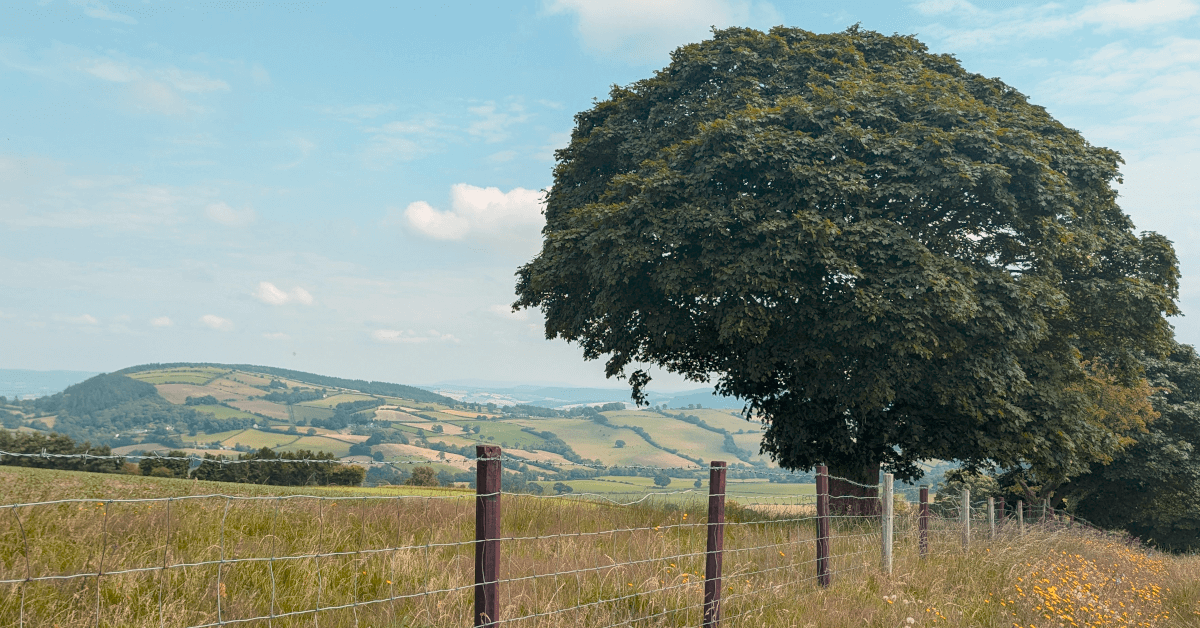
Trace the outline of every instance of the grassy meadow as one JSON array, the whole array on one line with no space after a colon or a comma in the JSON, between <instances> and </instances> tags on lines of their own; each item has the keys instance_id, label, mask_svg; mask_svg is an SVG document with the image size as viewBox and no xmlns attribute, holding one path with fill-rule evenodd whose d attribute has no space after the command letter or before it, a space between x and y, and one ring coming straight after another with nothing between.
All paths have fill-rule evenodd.
<instances>
[{"instance_id":1,"label":"grassy meadow","mask_svg":"<svg viewBox=\"0 0 1200 628\"><path fill-rule=\"evenodd\" d=\"M474 497L471 491L398 487L382 489L285 488L0 467L1 506L70 497L81 501L6 509L0 532L0 580L91 574L83 577L0 584L0 626L195 626L225 622L269 626L469 626L472 607ZM770 516L738 506L734 495L725 532L723 626L982 626L1200 626L1200 559L1141 552L1109 538L1069 531L1033 530L1021 537L1009 530L990 540L980 529L965 553L953 524L937 525L929 558L918 559L911 509L904 508L897 520L895 566L891 576L880 571L878 524L835 521L833 586L823 590L814 583L814 525L805 516ZM502 504L501 619L520 626L699 626L703 591L704 495L694 500L623 506L576 499L504 495ZM113 502L107 500L163 498L173 501Z\"/></svg>"}]
</instances>

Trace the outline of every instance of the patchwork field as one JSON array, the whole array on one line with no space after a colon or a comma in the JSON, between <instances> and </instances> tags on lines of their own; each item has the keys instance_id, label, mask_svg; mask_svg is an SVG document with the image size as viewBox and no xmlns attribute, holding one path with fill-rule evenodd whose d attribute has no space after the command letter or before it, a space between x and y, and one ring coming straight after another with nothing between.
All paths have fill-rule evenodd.
<instances>
[{"instance_id":1,"label":"patchwork field","mask_svg":"<svg viewBox=\"0 0 1200 628\"><path fill-rule=\"evenodd\" d=\"M157 384L156 388L162 397L175 404L185 404L187 397L197 397L212 396L220 401L241 400L245 399L246 395L234 393L216 387L193 384Z\"/></svg>"},{"instance_id":2,"label":"patchwork field","mask_svg":"<svg viewBox=\"0 0 1200 628\"><path fill-rule=\"evenodd\" d=\"M192 406L195 410L209 414L218 419L229 419L234 418L241 419L260 420L259 418L244 411L223 406L211 405L199 405Z\"/></svg>"},{"instance_id":3,"label":"patchwork field","mask_svg":"<svg viewBox=\"0 0 1200 628\"><path fill-rule=\"evenodd\" d=\"M600 425L589 420L569 419L544 419L540 420L513 420L515 424L529 426L539 430L549 430L568 443L581 457L598 460L607 465L641 465L667 467L692 466L692 462L653 447L632 430ZM615 446L615 440L624 440L625 446L621 448Z\"/></svg>"},{"instance_id":4,"label":"patchwork field","mask_svg":"<svg viewBox=\"0 0 1200 628\"><path fill-rule=\"evenodd\" d=\"M731 455L722 448L723 435L675 419L648 412L626 411L620 411L605 414L612 425L634 426L643 428L661 446L677 450L705 460L723 460Z\"/></svg>"},{"instance_id":5,"label":"patchwork field","mask_svg":"<svg viewBox=\"0 0 1200 628\"><path fill-rule=\"evenodd\" d=\"M271 418L286 422L291 420L291 417L286 406L273 402L261 400L230 401L230 405L236 408L247 412L261 414Z\"/></svg>"}]
</instances>

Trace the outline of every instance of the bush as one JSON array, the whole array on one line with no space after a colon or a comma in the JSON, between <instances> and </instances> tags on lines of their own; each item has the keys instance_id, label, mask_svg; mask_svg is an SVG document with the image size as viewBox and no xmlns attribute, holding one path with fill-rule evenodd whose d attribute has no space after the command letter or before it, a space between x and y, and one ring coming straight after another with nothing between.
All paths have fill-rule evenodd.
<instances>
[{"instance_id":1,"label":"bush","mask_svg":"<svg viewBox=\"0 0 1200 628\"><path fill-rule=\"evenodd\" d=\"M414 486L435 487L439 486L437 476L432 467L416 467L413 471L411 476L405 481L405 485Z\"/></svg>"},{"instance_id":2,"label":"bush","mask_svg":"<svg viewBox=\"0 0 1200 628\"><path fill-rule=\"evenodd\" d=\"M621 440L616 440L615 443L615 448L624 448L626 444L625 441Z\"/></svg>"},{"instance_id":3,"label":"bush","mask_svg":"<svg viewBox=\"0 0 1200 628\"><path fill-rule=\"evenodd\" d=\"M573 488L570 486L562 482L556 482L552 487L556 494L564 494L573 492Z\"/></svg>"},{"instance_id":4,"label":"bush","mask_svg":"<svg viewBox=\"0 0 1200 628\"><path fill-rule=\"evenodd\" d=\"M672 478L665 473L660 473L655 475L653 479L655 485L659 487L666 487L670 485Z\"/></svg>"}]
</instances>

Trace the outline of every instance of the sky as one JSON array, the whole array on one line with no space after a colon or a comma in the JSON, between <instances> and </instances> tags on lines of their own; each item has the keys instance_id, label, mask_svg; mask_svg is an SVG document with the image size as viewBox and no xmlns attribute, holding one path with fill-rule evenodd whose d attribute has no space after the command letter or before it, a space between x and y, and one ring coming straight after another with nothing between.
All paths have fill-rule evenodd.
<instances>
[{"instance_id":1,"label":"sky","mask_svg":"<svg viewBox=\"0 0 1200 628\"><path fill-rule=\"evenodd\" d=\"M9 0L0 5L0 368L108 371L146 362L197 361L272 365L331 375L422 385L451 380L609 387L601 361L584 361L579 347L545 339L538 311L512 312L515 270L539 249L542 193L552 182L553 151L566 145L576 112L665 66L674 47L708 38L711 27L781 25L834 33L858 22L864 29L915 35L934 51L954 54L968 71L1001 78L1093 143L1118 150L1126 161L1120 203L1139 229L1161 232L1174 242L1181 259L1183 317L1172 319L1181 342L1200 343L1200 173L1200 4L1198 0L1010 1L759 2L739 0L508 0L504 2L400 2ZM651 387L670 391L697 386L660 372Z\"/></svg>"}]
</instances>

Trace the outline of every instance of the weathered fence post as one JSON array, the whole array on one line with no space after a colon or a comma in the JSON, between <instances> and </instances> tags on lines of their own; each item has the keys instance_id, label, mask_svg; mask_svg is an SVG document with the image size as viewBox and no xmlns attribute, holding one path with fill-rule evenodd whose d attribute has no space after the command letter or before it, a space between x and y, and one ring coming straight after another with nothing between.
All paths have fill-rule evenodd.
<instances>
[{"instance_id":1,"label":"weathered fence post","mask_svg":"<svg viewBox=\"0 0 1200 628\"><path fill-rule=\"evenodd\" d=\"M828 587L831 583L831 567L830 563L831 533L829 506L829 478L827 466L820 465L816 467L817 513L817 539L816 544L817 562L817 575L819 586Z\"/></svg>"},{"instance_id":2,"label":"weathered fence post","mask_svg":"<svg viewBox=\"0 0 1200 628\"><path fill-rule=\"evenodd\" d=\"M970 493L969 489L964 488L961 495L960 518L962 525L962 544L964 550L969 550L970 542Z\"/></svg>"},{"instance_id":3,"label":"weathered fence post","mask_svg":"<svg viewBox=\"0 0 1200 628\"><path fill-rule=\"evenodd\" d=\"M990 529L989 536L990 539L994 539L996 535L995 505L994 498L989 496L987 503L987 515Z\"/></svg>"},{"instance_id":4,"label":"weathered fence post","mask_svg":"<svg viewBox=\"0 0 1200 628\"><path fill-rule=\"evenodd\" d=\"M498 626L499 620L498 582L499 578L500 498L502 472L500 447L491 445L477 445L477 474L475 568L474 580L475 606L474 627Z\"/></svg>"},{"instance_id":5,"label":"weathered fence post","mask_svg":"<svg viewBox=\"0 0 1200 628\"><path fill-rule=\"evenodd\" d=\"M720 624L721 610L720 605L721 599L723 552L723 531L725 520L726 461L711 461L710 466L709 492L705 570L704 611L703 628L715 628Z\"/></svg>"},{"instance_id":6,"label":"weathered fence post","mask_svg":"<svg viewBox=\"0 0 1200 628\"><path fill-rule=\"evenodd\" d=\"M998 516L1000 527L1003 528L1007 522L1006 502L1004 497L1000 497L998 503Z\"/></svg>"},{"instance_id":7,"label":"weathered fence post","mask_svg":"<svg viewBox=\"0 0 1200 628\"><path fill-rule=\"evenodd\" d=\"M894 504L893 490L894 486L894 475L886 472L883 476L882 505L882 567L885 573L889 575L892 573L893 561L893 538Z\"/></svg>"},{"instance_id":8,"label":"weathered fence post","mask_svg":"<svg viewBox=\"0 0 1200 628\"><path fill-rule=\"evenodd\" d=\"M1023 535L1025 531L1024 522L1024 505L1023 500L1018 500L1016 503L1016 511L1018 526L1018 531L1020 535Z\"/></svg>"},{"instance_id":9,"label":"weathered fence post","mask_svg":"<svg viewBox=\"0 0 1200 628\"><path fill-rule=\"evenodd\" d=\"M930 514L929 503L929 488L926 486L921 486L919 490L918 523L919 555L922 559L927 556L929 548L929 518Z\"/></svg>"}]
</instances>

